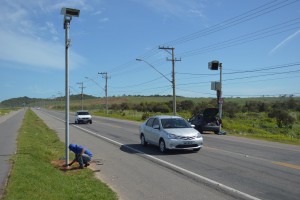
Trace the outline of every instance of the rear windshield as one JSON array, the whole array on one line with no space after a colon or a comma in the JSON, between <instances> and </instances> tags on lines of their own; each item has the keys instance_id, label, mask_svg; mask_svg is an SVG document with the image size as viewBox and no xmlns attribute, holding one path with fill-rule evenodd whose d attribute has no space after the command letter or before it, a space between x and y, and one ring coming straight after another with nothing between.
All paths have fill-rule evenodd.
<instances>
[{"instance_id":1,"label":"rear windshield","mask_svg":"<svg viewBox=\"0 0 300 200\"><path fill-rule=\"evenodd\" d=\"M161 119L161 123L164 129L173 128L191 128L190 124L183 119L177 118L168 118L166 119Z\"/></svg>"}]
</instances>

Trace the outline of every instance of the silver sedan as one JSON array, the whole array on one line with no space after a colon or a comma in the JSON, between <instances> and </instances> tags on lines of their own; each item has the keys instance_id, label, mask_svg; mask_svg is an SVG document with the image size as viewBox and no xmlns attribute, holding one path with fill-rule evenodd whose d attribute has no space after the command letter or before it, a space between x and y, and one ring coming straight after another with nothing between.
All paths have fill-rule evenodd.
<instances>
[{"instance_id":1,"label":"silver sedan","mask_svg":"<svg viewBox=\"0 0 300 200\"><path fill-rule=\"evenodd\" d=\"M145 146L149 143L154 145L159 146L160 151L164 153L169 149L188 149L198 151L202 148L203 144L203 138L201 134L195 129L184 119L180 117L176 116L153 116L148 119L142 124L141 124L139 129L140 131L140 136L141 144Z\"/></svg>"}]
</instances>

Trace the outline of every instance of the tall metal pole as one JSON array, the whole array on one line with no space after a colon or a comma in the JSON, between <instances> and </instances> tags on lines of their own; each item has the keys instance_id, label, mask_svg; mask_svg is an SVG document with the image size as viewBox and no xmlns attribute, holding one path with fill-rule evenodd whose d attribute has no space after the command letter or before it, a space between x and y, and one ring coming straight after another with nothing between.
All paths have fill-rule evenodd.
<instances>
[{"instance_id":1,"label":"tall metal pole","mask_svg":"<svg viewBox=\"0 0 300 200\"><path fill-rule=\"evenodd\" d=\"M219 66L220 72L220 90L219 103L218 101L219 105L219 118L222 119L222 106L223 102L222 95L222 64L221 62ZM220 129L221 131L221 127L220 125Z\"/></svg>"},{"instance_id":2,"label":"tall metal pole","mask_svg":"<svg viewBox=\"0 0 300 200\"><path fill-rule=\"evenodd\" d=\"M176 114L176 91L175 84L176 86L175 81L175 65L174 52L174 48L172 48L172 80L173 96L173 113L174 117Z\"/></svg>"},{"instance_id":3,"label":"tall metal pole","mask_svg":"<svg viewBox=\"0 0 300 200\"><path fill-rule=\"evenodd\" d=\"M81 90L81 110L83 110L83 89L86 87L83 87L83 82L78 82L80 83L76 83L82 85L80 86Z\"/></svg>"},{"instance_id":4,"label":"tall metal pole","mask_svg":"<svg viewBox=\"0 0 300 200\"><path fill-rule=\"evenodd\" d=\"M108 77L107 72L103 72L99 73L98 71L98 74L101 74L104 79L105 77L106 84L105 85L105 89L106 103L106 114L108 114Z\"/></svg>"},{"instance_id":5,"label":"tall metal pole","mask_svg":"<svg viewBox=\"0 0 300 200\"><path fill-rule=\"evenodd\" d=\"M172 55L172 59L170 60L167 57L167 61L173 61L172 62L172 80L173 96L173 114L175 117L176 113L176 90L175 86L176 88L175 79L175 61L181 61L181 59L176 59L174 56L174 49L176 48L172 47L159 47L159 49L161 49L165 50ZM168 50L171 50L172 52L171 54Z\"/></svg>"},{"instance_id":6,"label":"tall metal pole","mask_svg":"<svg viewBox=\"0 0 300 200\"><path fill-rule=\"evenodd\" d=\"M108 83L107 85L108 80L107 73L106 74L106 83L105 87L106 99L106 114L108 114Z\"/></svg>"},{"instance_id":7,"label":"tall metal pole","mask_svg":"<svg viewBox=\"0 0 300 200\"><path fill-rule=\"evenodd\" d=\"M76 9L63 7L61 10L61 14L64 15L64 19L65 39L65 163L67 167L69 160L69 152L68 148L69 144L69 93L69 79L68 60L68 50L70 46L69 31L70 27L70 23L72 19L72 16L77 17L79 17L80 11L81 10Z\"/></svg>"},{"instance_id":8,"label":"tall metal pole","mask_svg":"<svg viewBox=\"0 0 300 200\"><path fill-rule=\"evenodd\" d=\"M69 35L70 23L72 17L69 17L65 16L64 19L65 38L65 146L65 158L66 158L65 162L66 166L69 162L69 152L68 148L69 144L69 79L68 60L68 49L70 45Z\"/></svg>"}]
</instances>

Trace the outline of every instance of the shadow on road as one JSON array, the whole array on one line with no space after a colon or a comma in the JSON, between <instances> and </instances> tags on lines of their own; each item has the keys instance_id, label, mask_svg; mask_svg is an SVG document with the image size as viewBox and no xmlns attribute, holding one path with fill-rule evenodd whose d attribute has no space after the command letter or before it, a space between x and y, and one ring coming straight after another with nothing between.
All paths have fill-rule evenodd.
<instances>
[{"instance_id":1,"label":"shadow on road","mask_svg":"<svg viewBox=\"0 0 300 200\"><path fill-rule=\"evenodd\" d=\"M144 146L140 144L125 144L120 147L120 149L121 151L132 154L141 154L156 155L164 156L165 155L174 155L183 154L198 153L191 150L169 150L165 153L162 153L160 152L158 147L153 145L150 145Z\"/></svg>"}]
</instances>

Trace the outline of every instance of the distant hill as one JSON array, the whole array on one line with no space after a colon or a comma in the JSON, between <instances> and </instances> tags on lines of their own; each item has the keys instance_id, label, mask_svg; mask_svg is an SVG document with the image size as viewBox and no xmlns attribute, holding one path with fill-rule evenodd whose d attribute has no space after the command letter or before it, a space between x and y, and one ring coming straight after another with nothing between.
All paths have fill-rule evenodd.
<instances>
[{"instance_id":1,"label":"distant hill","mask_svg":"<svg viewBox=\"0 0 300 200\"><path fill-rule=\"evenodd\" d=\"M34 105L38 102L39 102L58 101L63 99L66 97L57 97L52 99L48 98L47 99L39 98L32 98L25 96L23 97L13 98L6 100L2 101L0 104L1 107L19 107L30 106ZM79 94L75 95L70 95L70 100L81 100L81 95ZM90 95L83 94L83 99L96 99L97 97Z\"/></svg>"}]
</instances>

